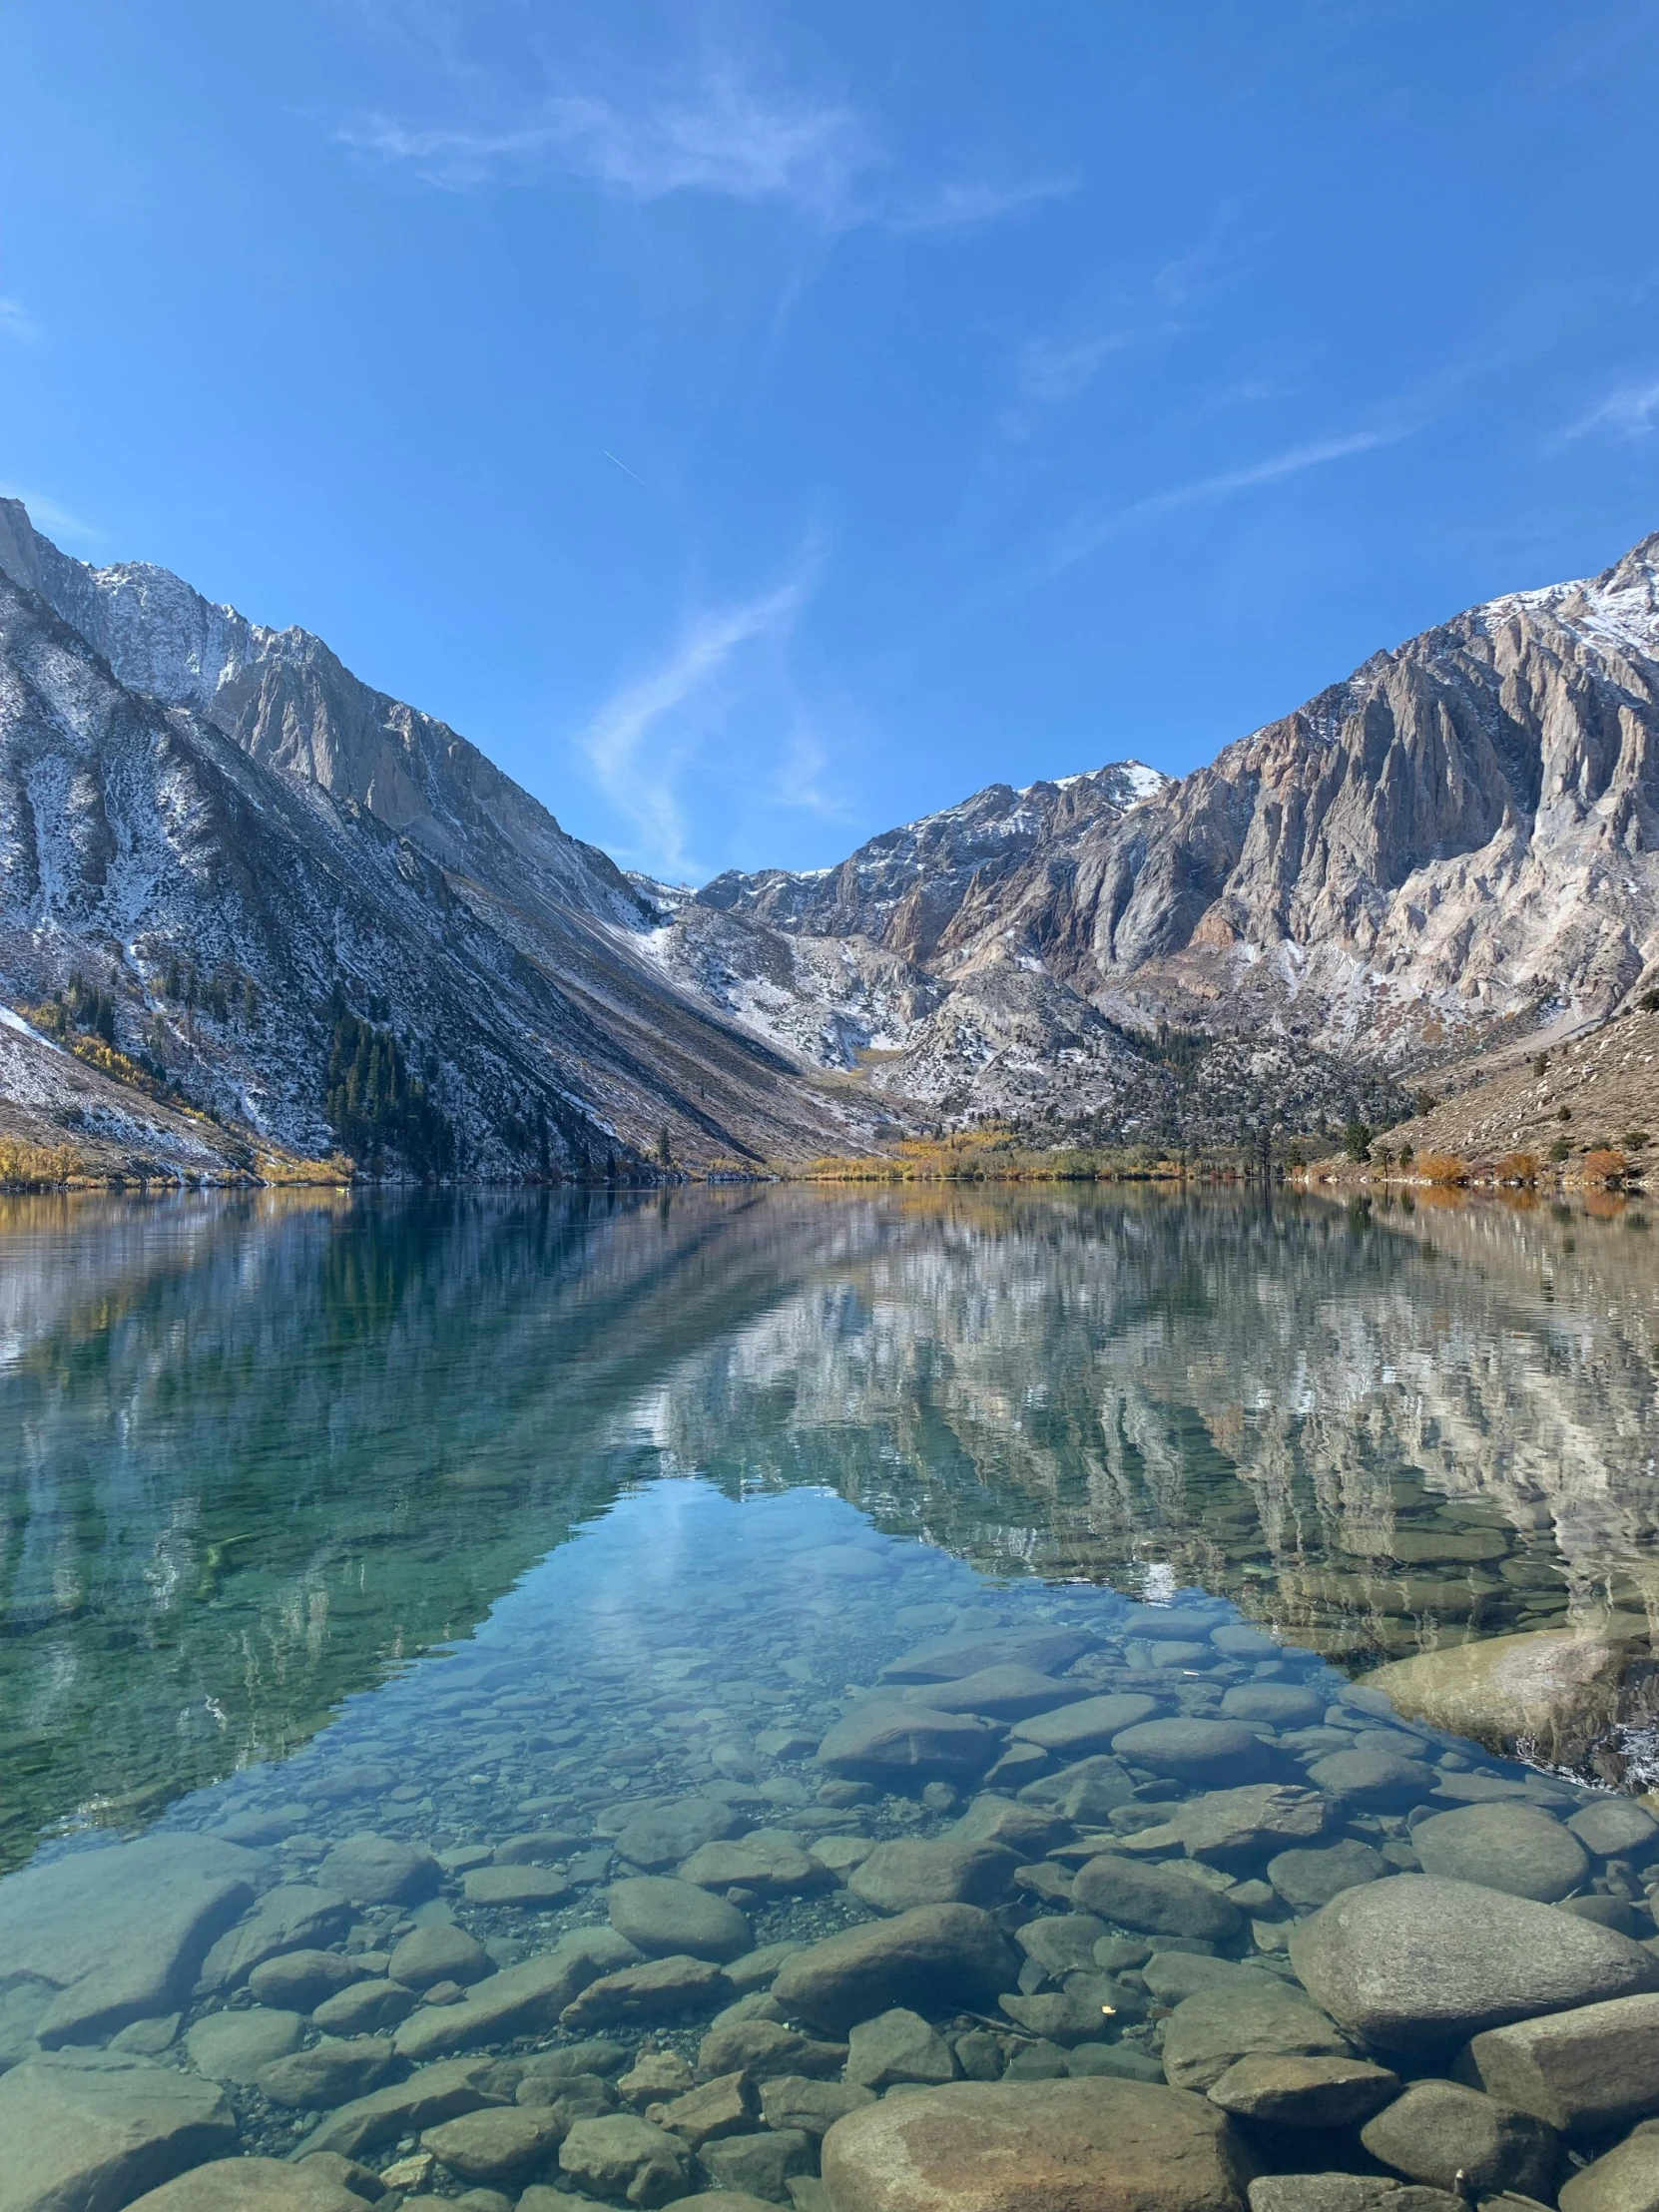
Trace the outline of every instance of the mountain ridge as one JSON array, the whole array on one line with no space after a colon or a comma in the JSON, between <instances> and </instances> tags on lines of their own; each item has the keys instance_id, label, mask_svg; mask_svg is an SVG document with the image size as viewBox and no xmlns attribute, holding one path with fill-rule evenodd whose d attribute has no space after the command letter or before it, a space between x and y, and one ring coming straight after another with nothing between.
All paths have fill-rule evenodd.
<instances>
[{"instance_id":1,"label":"mountain ridge","mask_svg":"<svg viewBox=\"0 0 1659 2212\"><path fill-rule=\"evenodd\" d=\"M456 1135L456 1171L505 1178L648 1174L659 1147L691 1165L787 1158L869 1142L884 1113L814 1087L792 1060L681 992L635 949L645 912L625 877L445 727L360 684L308 633L264 631L160 570L89 570L37 536L18 502L0 503L0 980L14 1004L50 999L78 976L112 1005L112 1040L191 1100L306 1155L333 1149L328 1070L340 1053L342 1004L404 1091L426 1097Z\"/></svg>"},{"instance_id":2,"label":"mountain ridge","mask_svg":"<svg viewBox=\"0 0 1659 2212\"><path fill-rule=\"evenodd\" d=\"M999 783L867 840L831 868L727 872L697 890L626 875L446 725L361 682L310 632L268 629L145 562L90 567L35 532L21 503L0 500L0 995L21 1006L76 986L109 1007L112 1038L178 1094L307 1155L338 1143L347 1064L386 1093L383 1130L353 1104L352 1125L391 1166L415 1124L449 1130L457 1173L517 1177L656 1173L657 1154L693 1168L867 1150L907 1131L999 1118L1053 1141L1239 1142L1404 1113L1409 1082L1472 1051L1604 1020L1644 983L1659 944L1659 533L1592 578L1499 596L1387 650L1180 780L1130 760L1019 788Z\"/></svg>"}]
</instances>

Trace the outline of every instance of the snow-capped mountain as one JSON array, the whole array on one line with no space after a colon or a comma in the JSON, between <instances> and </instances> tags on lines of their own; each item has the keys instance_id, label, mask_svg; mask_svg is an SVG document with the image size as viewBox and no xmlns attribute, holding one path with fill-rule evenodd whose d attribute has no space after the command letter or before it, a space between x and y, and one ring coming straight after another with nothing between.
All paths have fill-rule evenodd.
<instances>
[{"instance_id":1,"label":"snow-capped mountain","mask_svg":"<svg viewBox=\"0 0 1659 2212\"><path fill-rule=\"evenodd\" d=\"M653 914L608 857L566 835L552 817L450 729L363 685L307 632L265 630L154 567L87 568L36 534L19 502L0 502L0 998L13 1006L42 1002L77 978L108 1007L108 1040L183 1096L279 1142L316 1154L341 1141L332 1099L379 1053L386 1152L482 1176L593 1173L655 1152L664 1129L677 1160L786 1157L868 1141L872 1108L860 1098L827 1096L788 1058L679 990L642 950Z\"/></svg>"},{"instance_id":2,"label":"snow-capped mountain","mask_svg":"<svg viewBox=\"0 0 1659 2212\"><path fill-rule=\"evenodd\" d=\"M397 1050L405 1137L417 1122L471 1174L586 1173L669 1146L686 1163L863 1149L881 1133L992 1114L1091 1138L1238 1137L1397 1112L1405 1077L1469 1048L1597 1020L1649 983L1659 939L1659 536L1592 580L1506 595L1410 640L1178 782L1132 760L1017 790L1002 784L866 842L835 868L723 875L697 892L624 875L444 725L361 683L310 633L264 628L144 563L94 568L67 557L0 501L0 1003L34 1004L78 978L114 1043L179 1098L302 1150L338 1142L343 1053Z\"/></svg>"},{"instance_id":3,"label":"snow-capped mountain","mask_svg":"<svg viewBox=\"0 0 1659 2212\"><path fill-rule=\"evenodd\" d=\"M723 875L665 917L658 958L748 1027L949 1118L989 1110L1149 1133L1170 1105L1145 1046L1163 1023L1229 1040L1203 1101L1189 1096L1179 1118L1220 1134L1218 1119L1328 1115L1366 1067L1380 1084L1490 1040L1604 1017L1645 980L1659 945L1659 535L1595 578L1496 599L1369 661L1350 678L1178 782L1130 762L1020 792L1001 785L866 843L836 868Z\"/></svg>"}]
</instances>

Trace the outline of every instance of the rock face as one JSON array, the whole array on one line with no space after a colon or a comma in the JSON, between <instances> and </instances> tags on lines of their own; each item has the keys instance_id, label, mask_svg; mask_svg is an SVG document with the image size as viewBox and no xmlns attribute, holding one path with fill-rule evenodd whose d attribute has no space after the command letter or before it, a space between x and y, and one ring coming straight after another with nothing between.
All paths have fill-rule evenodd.
<instances>
[{"instance_id":1,"label":"rock face","mask_svg":"<svg viewBox=\"0 0 1659 2212\"><path fill-rule=\"evenodd\" d=\"M1245 2166L1226 2117L1208 2101L1151 2084L1098 2076L1084 2080L955 2085L889 2098L838 2121L825 2137L822 2172L834 2212L1243 2212Z\"/></svg>"},{"instance_id":2,"label":"rock face","mask_svg":"<svg viewBox=\"0 0 1659 2212\"><path fill-rule=\"evenodd\" d=\"M1659 1989L1659 1958L1632 1940L1570 1914L1478 1886L1421 1876L1402 1876L1344 1892L1294 1931L1290 1946L1292 1964L1311 1993L1340 2024L1383 2050L1413 2051L1450 2045L1502 2023Z\"/></svg>"},{"instance_id":3,"label":"rock face","mask_svg":"<svg viewBox=\"0 0 1659 2212\"><path fill-rule=\"evenodd\" d=\"M40 999L78 966L113 997L123 1047L166 1033L165 1062L202 1101L309 1152L331 1141L323 1109L329 987L409 1039L462 1163L492 1175L588 1170L614 1152L637 1163L666 1120L677 1159L862 1149L919 1104L930 1121L987 1110L1124 1137L1167 1126L1189 1136L1246 1137L1259 1120L1392 1119L1404 1095L1382 1071L1435 1044L1553 1015L1610 1012L1649 960L1658 877L1646 828L1659 801L1659 539L1593 579L1495 599L1386 653L1178 784L1132 761L1016 791L1002 784L868 842L832 870L724 875L697 893L627 878L440 723L359 683L314 636L261 627L145 563L94 569L63 556L10 500L0 510L0 652L11 677L1 724L0 984L16 1000ZM161 986L174 956L254 984L262 1009L245 1023L172 1003ZM1162 1019L1205 1033L1186 1077L1142 1039ZM1360 990L1372 1010L1364 1063L1354 1057L1351 1011ZM814 1077L857 1068L862 1080L828 1088Z\"/></svg>"},{"instance_id":4,"label":"rock face","mask_svg":"<svg viewBox=\"0 0 1659 2212\"><path fill-rule=\"evenodd\" d=\"M730 974L743 965L737 922L768 948L794 1004L812 995L818 946L848 942L864 953L861 988L843 1003L839 1049L879 1041L891 1054L877 1078L916 1097L1120 1123L1144 1095L1144 1068L1117 1056L1098 1010L1288 1035L1309 1048L1345 1049L1352 990L1366 988L1374 1052L1407 1056L1434 1023L1466 1037L1507 1018L1529 1023L1551 1008L1610 1012L1652 956L1656 874L1646 828L1659 797L1659 537L1595 578L1496 599L1372 660L1294 713L1226 749L1212 766L1172 785L1130 765L1018 794L1001 786L866 844L839 867L806 877L776 871L720 877L676 915L676 959L690 981L710 972L717 940ZM758 1027L768 1019L759 998L735 987L724 1001ZM1052 1064L1060 1036L1071 1046L1063 1071Z\"/></svg>"},{"instance_id":5,"label":"rock face","mask_svg":"<svg viewBox=\"0 0 1659 2212\"><path fill-rule=\"evenodd\" d=\"M0 1892L0 1952L7 1978L29 1976L55 1989L34 2028L35 2036L46 2047L97 2039L138 2018L167 2013L186 1997L213 1939L251 1904L258 1856L216 1840L169 1835L67 1856L11 1877Z\"/></svg>"},{"instance_id":6,"label":"rock face","mask_svg":"<svg viewBox=\"0 0 1659 2212\"><path fill-rule=\"evenodd\" d=\"M38 536L16 500L0 511L0 999L34 1003L80 972L114 999L117 1043L160 1059L193 1099L314 1157L336 1142L325 1112L334 977L351 1012L399 1035L441 1118L393 1130L388 1141L410 1166L519 1177L645 1160L666 1122L677 1158L741 1157L859 1145L882 1115L853 1097L834 1105L800 1076L801 1062L673 986L645 945L657 913L605 855L577 840L455 732L358 682L315 636L261 627L145 563L90 569ZM166 989L170 966L221 984L189 1009Z\"/></svg>"}]
</instances>

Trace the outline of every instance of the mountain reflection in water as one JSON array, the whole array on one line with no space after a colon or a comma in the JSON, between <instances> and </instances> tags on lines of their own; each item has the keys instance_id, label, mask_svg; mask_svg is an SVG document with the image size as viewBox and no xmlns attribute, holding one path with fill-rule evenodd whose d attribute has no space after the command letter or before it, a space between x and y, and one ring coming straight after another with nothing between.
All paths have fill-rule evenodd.
<instances>
[{"instance_id":1,"label":"mountain reflection in water","mask_svg":"<svg viewBox=\"0 0 1659 2212\"><path fill-rule=\"evenodd\" d=\"M1081 1196L737 1189L636 1195L0 1201L0 1867L26 1860L43 1828L78 1821L138 1826L186 1790L305 1741L339 1704L435 1644L467 1637L534 1562L641 1478L696 1472L727 1491L828 1484L887 1532L919 1534L992 1574L1106 1580L1138 1593L1201 1585L1353 1671L1465 1640L1614 1618L1644 1632L1653 1597L1659 1261L1628 1225L1483 1208L1372 1219L1327 1206L1091 1189Z\"/></svg>"}]
</instances>

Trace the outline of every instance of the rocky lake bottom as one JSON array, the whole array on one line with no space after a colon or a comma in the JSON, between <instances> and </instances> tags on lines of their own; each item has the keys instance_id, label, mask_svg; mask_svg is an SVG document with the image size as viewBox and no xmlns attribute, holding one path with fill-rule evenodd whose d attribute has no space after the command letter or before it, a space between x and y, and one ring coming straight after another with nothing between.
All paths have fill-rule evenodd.
<instances>
[{"instance_id":1,"label":"rocky lake bottom","mask_svg":"<svg viewBox=\"0 0 1659 2212\"><path fill-rule=\"evenodd\" d=\"M698 2205L700 2212L1659 2212L1659 1823L1645 1787L1643 1545L1601 1541L1599 1577L1557 1548L1549 1596L1513 1564L1544 1556L1545 1520L1424 1487L1429 1460L1382 1462L1393 1516L1367 1569L1377 1584L1491 1587L1493 1618L1399 1604L1414 1633L1329 1653L1235 1570L1201 1573L1206 1509L1147 1535L1133 1572L1064 1571L1077 1523L1010 1519L1008 1484L964 1490L914 1491L864 1388L814 1430L831 1456L859 1455L865 1484L710 1478L689 1451L694 1402L713 1464L738 1423L730 1316L588 1414L573 1350L558 1373L569 1436L622 1472L449 1634L400 1628L377 1673L341 1685L317 1726L276 1743L238 1737L237 1683L266 1728L421 1501L414 1481L382 1481L389 1530L310 1572L312 1596L262 1642L218 1563L236 1539L186 1545L176 1496L148 1559L153 1613L195 1597L199 1628L98 1646L84 1599L37 1679L72 1683L81 1647L103 1710L121 1707L120 1672L191 1664L197 1688L150 1749L179 1777L160 1807L120 1809L130 1733L87 1734L75 1756L106 1788L45 1822L0 1888L0 2212L388 2212L440 2204L485 2212ZM976 1391L976 1418L1011 1439L1042 1427L1045 1378L1029 1373L1027 1393ZM411 1405L442 1328L393 1358L384 1326L352 1339ZM138 1478L102 1491L103 1546L140 1522ZM475 1445L510 1412L449 1391ZM193 1780L203 1701L223 1748L217 1773ZM753 1352L761 1312L744 1368L750 1390L775 1389L781 1365ZM454 1544L491 1509L469 1470ZM420 1575L436 1586L455 1565L423 1529ZM1380 1483L1353 1480L1352 1511L1375 1526ZM35 1394L21 1434L64 1445ZM1325 1563L1281 1547L1281 1589ZM336 1381L317 1417L338 1432L347 1394ZM1101 1549L1127 1548L1097 1497Z\"/></svg>"}]
</instances>

